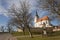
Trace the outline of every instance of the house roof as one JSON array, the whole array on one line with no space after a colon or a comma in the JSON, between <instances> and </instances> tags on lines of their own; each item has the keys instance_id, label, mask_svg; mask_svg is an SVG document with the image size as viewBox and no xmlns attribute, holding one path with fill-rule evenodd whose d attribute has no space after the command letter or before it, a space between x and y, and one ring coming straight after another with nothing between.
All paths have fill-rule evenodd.
<instances>
[{"instance_id":1,"label":"house roof","mask_svg":"<svg viewBox=\"0 0 60 40\"><path fill-rule=\"evenodd\" d=\"M41 18L38 18L36 22L39 22L45 20L49 20L49 17L47 16L45 16Z\"/></svg>"}]
</instances>

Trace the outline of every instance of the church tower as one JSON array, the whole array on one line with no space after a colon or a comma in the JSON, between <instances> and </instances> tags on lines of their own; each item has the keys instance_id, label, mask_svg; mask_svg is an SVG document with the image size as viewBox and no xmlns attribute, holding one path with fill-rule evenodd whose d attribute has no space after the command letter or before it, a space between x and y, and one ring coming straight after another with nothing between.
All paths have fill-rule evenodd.
<instances>
[{"instance_id":1,"label":"church tower","mask_svg":"<svg viewBox=\"0 0 60 40\"><path fill-rule=\"evenodd\" d=\"M37 11L36 12L36 16L35 14L34 22L36 23L36 22L39 17Z\"/></svg>"}]
</instances>

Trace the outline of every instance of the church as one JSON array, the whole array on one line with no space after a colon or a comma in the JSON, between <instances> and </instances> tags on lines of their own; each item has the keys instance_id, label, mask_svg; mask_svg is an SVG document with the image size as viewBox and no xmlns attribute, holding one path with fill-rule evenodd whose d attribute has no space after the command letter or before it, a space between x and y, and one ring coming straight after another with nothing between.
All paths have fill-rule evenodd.
<instances>
[{"instance_id":1,"label":"church","mask_svg":"<svg viewBox=\"0 0 60 40\"><path fill-rule=\"evenodd\" d=\"M36 14L34 18L34 26L35 28L40 27L38 28L47 27L53 27L50 25L50 21L48 16L45 16L41 18L39 18L39 16L36 10ZM45 27L44 25L45 23Z\"/></svg>"}]
</instances>

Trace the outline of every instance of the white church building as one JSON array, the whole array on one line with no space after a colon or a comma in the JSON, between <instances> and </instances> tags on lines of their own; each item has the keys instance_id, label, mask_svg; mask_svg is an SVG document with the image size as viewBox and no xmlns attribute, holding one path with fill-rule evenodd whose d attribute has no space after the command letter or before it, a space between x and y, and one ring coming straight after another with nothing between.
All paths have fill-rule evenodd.
<instances>
[{"instance_id":1,"label":"white church building","mask_svg":"<svg viewBox=\"0 0 60 40\"><path fill-rule=\"evenodd\" d=\"M47 27L53 27L51 26L50 25L49 17L47 16L43 16L45 17L39 18L39 17L37 13L37 11L34 19L34 26L35 28L40 27L38 28ZM44 26L44 24L45 24L45 25Z\"/></svg>"}]
</instances>

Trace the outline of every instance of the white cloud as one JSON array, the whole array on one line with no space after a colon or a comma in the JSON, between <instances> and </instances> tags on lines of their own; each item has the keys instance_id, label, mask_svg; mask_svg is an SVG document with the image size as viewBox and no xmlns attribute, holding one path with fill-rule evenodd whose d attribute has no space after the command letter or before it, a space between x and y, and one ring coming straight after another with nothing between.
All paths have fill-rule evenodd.
<instances>
[{"instance_id":1,"label":"white cloud","mask_svg":"<svg viewBox=\"0 0 60 40\"><path fill-rule=\"evenodd\" d=\"M7 16L7 13L6 12L8 11L1 6L0 7L0 14L4 14L2 15Z\"/></svg>"},{"instance_id":2,"label":"white cloud","mask_svg":"<svg viewBox=\"0 0 60 40\"><path fill-rule=\"evenodd\" d=\"M20 6L18 5L19 3L18 2L20 1L16 0L5 0L1 1L3 0L0 0L0 14L3 14L4 16L8 16L7 10L6 10L4 6L2 6L2 2L5 1L6 2L8 3L7 8L8 9L12 4L16 4L16 6Z\"/></svg>"},{"instance_id":3,"label":"white cloud","mask_svg":"<svg viewBox=\"0 0 60 40\"><path fill-rule=\"evenodd\" d=\"M8 16L8 14L6 9L3 4L3 7L1 4L3 1L7 2L7 9L10 8L14 3L18 8L20 4L19 5L20 1L23 1L21 0L3 0L1 3L1 0L0 0L0 14L2 14L6 16ZM35 2L35 0L28 0L31 4L33 6L35 5L33 5ZM26 1L27 1L27 0L26 0Z\"/></svg>"}]
</instances>

